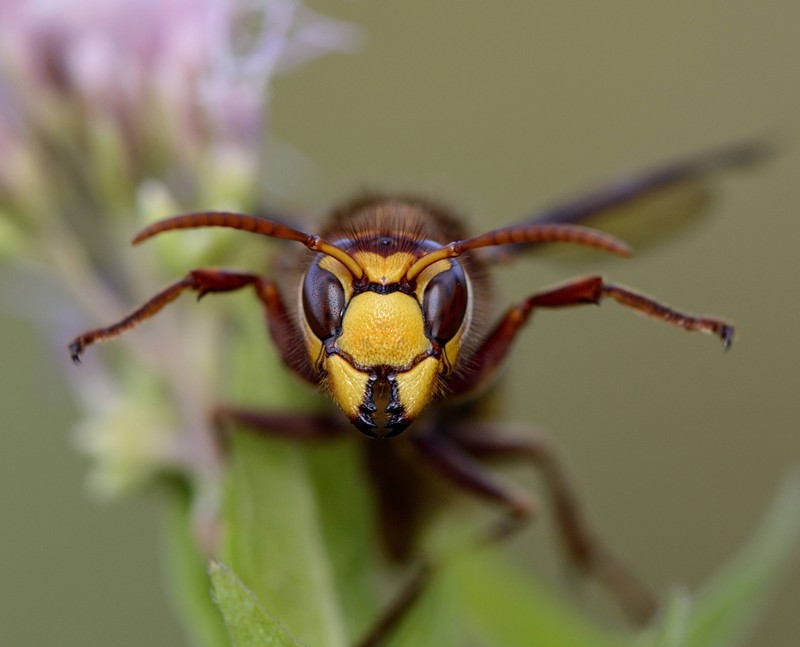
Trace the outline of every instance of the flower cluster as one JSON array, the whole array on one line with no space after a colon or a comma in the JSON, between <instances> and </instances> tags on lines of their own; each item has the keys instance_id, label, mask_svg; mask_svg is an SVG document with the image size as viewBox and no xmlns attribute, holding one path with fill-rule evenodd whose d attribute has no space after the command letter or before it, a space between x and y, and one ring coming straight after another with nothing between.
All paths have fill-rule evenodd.
<instances>
[{"instance_id":1,"label":"flower cluster","mask_svg":"<svg viewBox=\"0 0 800 647\"><path fill-rule=\"evenodd\" d=\"M46 316L57 322L59 346L83 329L111 323L176 275L213 257L214 249L175 237L131 254L126 243L142 223L180 211L202 208L250 209L261 199L257 188L271 160L266 135L270 82L274 77L324 53L351 48L356 35L350 26L317 14L297 0L57 0L0 0L0 219L0 257L12 270L56 283L61 300ZM223 321L211 315L182 326L188 316L177 307L172 321L159 322L123 339L115 352L95 352L79 374L69 377L86 412L78 436L80 446L96 458L91 481L100 495L112 496L142 482L159 469L178 469L200 487L214 480L218 459L207 418L209 402L214 400L216 357L210 350L222 334ZM158 375L158 382L141 375Z\"/></svg>"}]
</instances>

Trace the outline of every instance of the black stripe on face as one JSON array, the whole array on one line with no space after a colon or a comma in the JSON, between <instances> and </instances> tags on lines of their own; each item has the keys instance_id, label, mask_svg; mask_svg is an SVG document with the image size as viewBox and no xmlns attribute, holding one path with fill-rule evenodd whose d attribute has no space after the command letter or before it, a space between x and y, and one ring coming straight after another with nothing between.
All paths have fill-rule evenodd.
<instances>
[{"instance_id":1,"label":"black stripe on face","mask_svg":"<svg viewBox=\"0 0 800 647\"><path fill-rule=\"evenodd\" d=\"M362 403L359 405L357 418L350 420L358 430L364 434L372 438L378 438L379 436L375 430L377 426L373 419L373 415L377 408L374 401L374 390L377 377L374 373L369 376Z\"/></svg>"},{"instance_id":2,"label":"black stripe on face","mask_svg":"<svg viewBox=\"0 0 800 647\"><path fill-rule=\"evenodd\" d=\"M389 374L387 377L390 387L390 399L385 411L390 415L384 427L390 431L384 437L390 438L401 433L409 426L411 421L406 419L405 415L405 409L399 398L399 393L397 381L394 374Z\"/></svg>"},{"instance_id":3,"label":"black stripe on face","mask_svg":"<svg viewBox=\"0 0 800 647\"><path fill-rule=\"evenodd\" d=\"M360 431L371 438L390 438L401 433L413 422L405 417L405 409L400 400L397 380L394 373L387 373L382 379L373 373L369 378L362 403L359 407L357 417L351 420L352 424ZM375 393L376 385L380 386L384 384L388 386L388 401L384 411L387 416L382 428L386 430L383 434L378 432L379 426L373 418L378 408L375 402Z\"/></svg>"}]
</instances>

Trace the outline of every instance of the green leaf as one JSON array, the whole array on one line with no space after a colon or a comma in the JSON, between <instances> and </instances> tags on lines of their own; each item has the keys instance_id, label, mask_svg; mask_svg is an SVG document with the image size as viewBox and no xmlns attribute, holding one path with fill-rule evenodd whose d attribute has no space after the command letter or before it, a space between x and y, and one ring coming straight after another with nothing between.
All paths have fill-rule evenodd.
<instances>
[{"instance_id":1,"label":"green leaf","mask_svg":"<svg viewBox=\"0 0 800 647\"><path fill-rule=\"evenodd\" d=\"M380 608L375 596L380 547L374 515L374 505L359 446L360 438L347 437L335 442L324 442L309 448L306 453L320 516L320 524L324 540L329 552L330 566L336 589L340 596L341 611L349 628L351 639L361 635L371 626Z\"/></svg>"},{"instance_id":2,"label":"green leaf","mask_svg":"<svg viewBox=\"0 0 800 647\"><path fill-rule=\"evenodd\" d=\"M208 568L213 587L214 598L225 619L232 644L236 647L300 647L300 643L264 609L254 595L228 567L213 560Z\"/></svg>"},{"instance_id":3,"label":"green leaf","mask_svg":"<svg viewBox=\"0 0 800 647\"><path fill-rule=\"evenodd\" d=\"M688 629L691 617L693 601L691 597L686 591L676 590L669 596L657 625L643 632L634 643L637 647L685 647Z\"/></svg>"},{"instance_id":4,"label":"green leaf","mask_svg":"<svg viewBox=\"0 0 800 647\"><path fill-rule=\"evenodd\" d=\"M166 522L165 543L168 587L172 601L184 621L183 625L189 636L190 644L200 647L228 647L230 643L221 615L209 595L211 587L205 559L197 547L196 539L192 534L189 493L181 482L169 482L169 499L166 506Z\"/></svg>"},{"instance_id":5,"label":"green leaf","mask_svg":"<svg viewBox=\"0 0 800 647\"><path fill-rule=\"evenodd\" d=\"M328 554L323 540L314 493L300 448L291 443L258 437L250 433L237 433L232 435L223 512L223 536L222 555L262 603L304 642L315 647L343 647L347 644L345 625L339 606Z\"/></svg>"},{"instance_id":6,"label":"green leaf","mask_svg":"<svg viewBox=\"0 0 800 647\"><path fill-rule=\"evenodd\" d=\"M387 642L386 647L405 647L409 645L416 647L436 647L474 644L469 635L464 633L464 624L459 614L460 610L455 603L457 596L453 590L453 582L446 577L435 576L423 593L421 599L414 605Z\"/></svg>"},{"instance_id":7,"label":"green leaf","mask_svg":"<svg viewBox=\"0 0 800 647\"><path fill-rule=\"evenodd\" d=\"M355 457L335 444L312 448L290 440L266 437L246 430L231 431L223 498L221 558L233 568L266 608L306 644L316 647L345 647L362 628L370 611L361 606L373 600L364 594L365 573L369 571L359 551L365 541L363 511L366 495L352 466ZM227 339L226 357L231 361L224 402L284 412L312 410L313 393L297 384L283 369L276 350L265 334L263 312L251 299L230 299L229 311L233 313L240 332ZM309 469L309 456L318 454L323 469Z\"/></svg>"},{"instance_id":8,"label":"green leaf","mask_svg":"<svg viewBox=\"0 0 800 647\"><path fill-rule=\"evenodd\" d=\"M684 592L674 592L666 604L664 613L657 626L641 634L634 643L638 647L734 647L745 643L779 583L780 577L795 556L800 542L800 474L796 474L787 481L753 537L734 559L721 569L699 593L691 597Z\"/></svg>"},{"instance_id":9,"label":"green leaf","mask_svg":"<svg viewBox=\"0 0 800 647\"><path fill-rule=\"evenodd\" d=\"M706 585L697 596L684 644L688 647L730 647L743 644L756 623L792 559L796 558L800 541L800 472L790 477L766 515L755 535L733 560Z\"/></svg>"}]
</instances>

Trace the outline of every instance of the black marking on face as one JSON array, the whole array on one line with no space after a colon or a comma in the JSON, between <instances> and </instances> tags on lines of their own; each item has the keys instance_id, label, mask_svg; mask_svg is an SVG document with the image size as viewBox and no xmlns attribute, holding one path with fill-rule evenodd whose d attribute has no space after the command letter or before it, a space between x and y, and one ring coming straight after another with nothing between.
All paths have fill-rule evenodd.
<instances>
[{"instance_id":1,"label":"black marking on face","mask_svg":"<svg viewBox=\"0 0 800 647\"><path fill-rule=\"evenodd\" d=\"M369 376L362 403L358 409L358 414L356 419L352 421L359 431L372 438L377 438L378 434L374 431L377 427L372 417L377 408L374 401L374 391L378 376L373 373Z\"/></svg>"},{"instance_id":2,"label":"black marking on face","mask_svg":"<svg viewBox=\"0 0 800 647\"><path fill-rule=\"evenodd\" d=\"M395 374L388 374L387 379L390 386L390 397L389 402L385 410L390 415L385 425L389 432L383 437L388 438L396 436L405 430L409 425L411 421L406 419L404 415L405 409L399 398L399 393L397 381Z\"/></svg>"},{"instance_id":3,"label":"black marking on face","mask_svg":"<svg viewBox=\"0 0 800 647\"><path fill-rule=\"evenodd\" d=\"M390 438L397 435L406 429L413 422L404 416L405 408L400 400L397 380L394 373L386 373L380 377L377 373L373 373L369 376L362 403L359 407L357 416L352 422L359 431L372 438ZM388 416L382 427L387 430L383 435L376 430L380 427L373 418L378 409L375 400L376 385L382 383L389 386L389 398L384 411Z\"/></svg>"}]
</instances>

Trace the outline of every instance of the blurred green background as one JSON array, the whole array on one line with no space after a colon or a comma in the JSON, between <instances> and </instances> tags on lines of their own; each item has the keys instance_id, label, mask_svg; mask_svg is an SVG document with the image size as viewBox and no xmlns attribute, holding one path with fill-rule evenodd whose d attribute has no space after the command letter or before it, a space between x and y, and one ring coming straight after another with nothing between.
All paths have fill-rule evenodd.
<instances>
[{"instance_id":1,"label":"blurred green background","mask_svg":"<svg viewBox=\"0 0 800 647\"><path fill-rule=\"evenodd\" d=\"M271 133L303 154L296 168L275 171L291 178L277 202L284 207L312 215L362 189L413 191L444 201L463 212L477 230L509 223L535 208L630 170L751 135L773 135L783 149L779 157L751 173L733 174L721 181L712 217L688 234L630 261L602 260L601 272L687 310L725 315L737 323L737 343L725 354L716 341L644 320L614 305L541 314L520 341L506 376L508 419L534 422L546 429L559 447L599 533L658 591L675 583L698 586L746 540L786 474L800 463L800 365L797 243L800 236L800 38L800 5L790 2L555 3L415 2L317 2L317 9L360 25L364 40L357 55L328 57L280 80L273 88ZM66 352L45 344L28 322L17 318L6 297L2 310L0 392L2 416L0 490L3 519L0 535L0 645L179 645L184 640L163 593L158 500L149 495L102 507L87 498L83 482L86 465L71 446L69 430L76 416L65 382L72 372ZM800 572L794 567L752 644L794 646L799 630ZM502 271L502 304L549 284L589 270L530 258ZM515 543L531 550L533 567L559 583L552 538L546 520ZM2 281L4 297L26 288ZM33 307L49 295L29 294ZM63 344L78 331L63 330Z\"/></svg>"}]
</instances>

